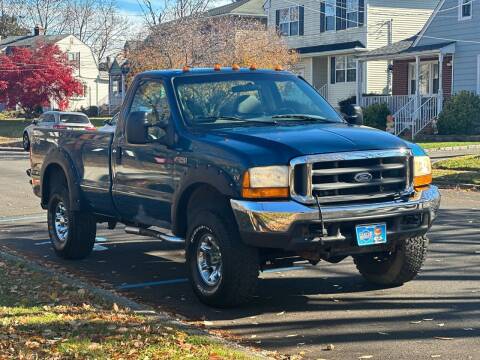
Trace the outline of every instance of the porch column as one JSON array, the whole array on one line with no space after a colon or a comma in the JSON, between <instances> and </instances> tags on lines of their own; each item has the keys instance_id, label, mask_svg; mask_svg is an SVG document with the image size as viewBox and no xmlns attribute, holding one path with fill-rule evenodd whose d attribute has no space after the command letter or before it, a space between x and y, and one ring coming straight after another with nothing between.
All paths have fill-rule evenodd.
<instances>
[{"instance_id":1,"label":"porch column","mask_svg":"<svg viewBox=\"0 0 480 360\"><path fill-rule=\"evenodd\" d=\"M437 103L437 111L439 115L442 110L443 108L444 93L443 88L443 69L444 55L441 51L439 57L439 85Z\"/></svg>"},{"instance_id":2,"label":"porch column","mask_svg":"<svg viewBox=\"0 0 480 360\"><path fill-rule=\"evenodd\" d=\"M419 92L420 90L420 57L416 55L415 60L416 58L415 71L416 76L415 87L415 101L414 99L415 106L415 110L416 110L420 107L421 103L421 97ZM416 116L418 116L418 113L416 113Z\"/></svg>"},{"instance_id":3,"label":"porch column","mask_svg":"<svg viewBox=\"0 0 480 360\"><path fill-rule=\"evenodd\" d=\"M356 62L356 74L357 72L356 80L357 78L356 87L356 102L359 107L362 103L361 98L362 100L363 86L363 62L357 59Z\"/></svg>"}]
</instances>

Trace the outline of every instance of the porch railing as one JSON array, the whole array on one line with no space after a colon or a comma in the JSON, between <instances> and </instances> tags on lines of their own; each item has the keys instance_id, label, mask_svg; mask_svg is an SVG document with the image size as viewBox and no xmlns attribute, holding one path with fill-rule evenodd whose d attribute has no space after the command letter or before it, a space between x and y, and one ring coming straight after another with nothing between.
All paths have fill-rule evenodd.
<instances>
[{"instance_id":1,"label":"porch railing","mask_svg":"<svg viewBox=\"0 0 480 360\"><path fill-rule=\"evenodd\" d=\"M412 114L412 139L429 124L431 123L434 118L438 116L438 99L436 96L422 98L421 106Z\"/></svg>"},{"instance_id":2,"label":"porch railing","mask_svg":"<svg viewBox=\"0 0 480 360\"><path fill-rule=\"evenodd\" d=\"M328 99L328 84L325 84L321 86L316 88L317 90L323 98L324 97L327 101Z\"/></svg>"},{"instance_id":3,"label":"porch railing","mask_svg":"<svg viewBox=\"0 0 480 360\"><path fill-rule=\"evenodd\" d=\"M396 112L393 114L395 129L395 135L400 135L402 132L411 127L412 121L412 115L415 111L415 98L411 98L407 103Z\"/></svg>"},{"instance_id":4,"label":"porch railing","mask_svg":"<svg viewBox=\"0 0 480 360\"><path fill-rule=\"evenodd\" d=\"M374 96L362 96L360 101L360 105L365 108L374 104L385 103L388 107L391 113L393 114L397 112L401 109L408 103L409 103L413 96L407 95L376 95Z\"/></svg>"}]
</instances>

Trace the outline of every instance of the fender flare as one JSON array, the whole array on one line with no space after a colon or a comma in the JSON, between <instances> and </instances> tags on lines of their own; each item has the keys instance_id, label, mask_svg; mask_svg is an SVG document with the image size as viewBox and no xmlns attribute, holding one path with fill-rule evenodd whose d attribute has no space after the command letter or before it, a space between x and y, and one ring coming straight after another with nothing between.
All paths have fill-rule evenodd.
<instances>
[{"instance_id":1,"label":"fender flare","mask_svg":"<svg viewBox=\"0 0 480 360\"><path fill-rule=\"evenodd\" d=\"M41 195L41 204L42 208L47 209L49 200L47 195L48 189L48 184L46 184L45 174L51 166L59 166L63 171L68 184L70 205L72 210L77 211L82 209L84 204L82 200L80 186L80 177L74 163L68 154L63 149L57 148L45 155L45 159L40 172L41 185L40 189Z\"/></svg>"},{"instance_id":2,"label":"fender flare","mask_svg":"<svg viewBox=\"0 0 480 360\"><path fill-rule=\"evenodd\" d=\"M208 186L214 189L220 194L229 198L238 197L237 183L232 176L216 166L205 165L193 168L189 168L182 177L182 180L175 192L172 203L171 215L172 233L179 235L184 235L185 229L185 217L179 214L186 209L189 197L198 186Z\"/></svg>"}]
</instances>

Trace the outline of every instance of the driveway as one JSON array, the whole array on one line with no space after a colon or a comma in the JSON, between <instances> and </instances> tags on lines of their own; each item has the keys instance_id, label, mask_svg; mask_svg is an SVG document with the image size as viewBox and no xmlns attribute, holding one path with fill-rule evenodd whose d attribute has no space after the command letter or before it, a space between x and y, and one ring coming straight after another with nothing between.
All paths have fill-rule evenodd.
<instances>
[{"instance_id":1,"label":"driveway","mask_svg":"<svg viewBox=\"0 0 480 360\"><path fill-rule=\"evenodd\" d=\"M250 304L234 310L219 310L206 307L197 301L187 282L182 248L171 244L164 244L149 238L126 235L120 226L112 232L100 225L95 250L89 258L81 261L69 262L56 258L49 245L45 221L46 216L39 206L39 201L32 194L24 172L28 164L26 155L0 154L0 245L65 272L70 272L135 299L172 312L185 319L246 343L266 349L313 359L433 359L480 359L480 193L448 190L443 191L443 203L439 218L430 235L431 241L429 256L422 272L417 279L401 287L386 289L375 288L365 283L349 259L339 264L321 263L315 267L301 262L292 268L274 270L262 273L256 297Z\"/></svg>"}]
</instances>

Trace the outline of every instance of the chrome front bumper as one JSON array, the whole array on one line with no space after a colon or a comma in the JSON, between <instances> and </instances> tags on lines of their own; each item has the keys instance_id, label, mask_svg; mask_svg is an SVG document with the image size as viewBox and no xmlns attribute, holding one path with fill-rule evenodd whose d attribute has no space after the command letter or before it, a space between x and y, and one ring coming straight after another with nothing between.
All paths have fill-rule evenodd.
<instances>
[{"instance_id":1,"label":"chrome front bumper","mask_svg":"<svg viewBox=\"0 0 480 360\"><path fill-rule=\"evenodd\" d=\"M259 234L288 234L294 225L298 223L320 222L320 214L317 206L306 206L294 201L276 201L262 202L237 200L231 199L231 205L241 233ZM431 186L427 189L417 192L406 201L402 200L388 202L356 205L330 206L322 206L322 215L324 223L335 223L353 221L367 221L371 219L380 219L412 214L429 213L430 224L435 218L440 204L440 194L436 186Z\"/></svg>"}]
</instances>

